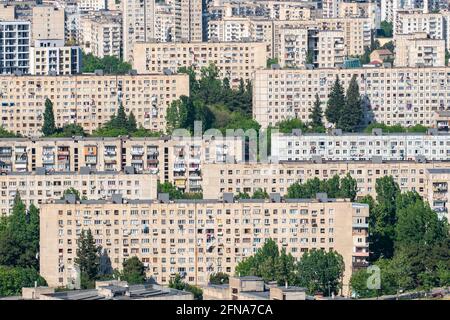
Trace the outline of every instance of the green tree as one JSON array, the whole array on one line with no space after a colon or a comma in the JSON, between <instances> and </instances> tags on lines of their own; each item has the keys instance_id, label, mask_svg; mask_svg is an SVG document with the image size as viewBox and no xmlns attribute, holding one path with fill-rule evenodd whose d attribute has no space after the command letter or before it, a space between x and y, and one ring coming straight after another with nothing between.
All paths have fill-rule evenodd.
<instances>
[{"instance_id":1,"label":"green tree","mask_svg":"<svg viewBox=\"0 0 450 320\"><path fill-rule=\"evenodd\" d=\"M393 33L393 26L391 22L383 21L382 21L380 25L381 29L379 33L381 36L386 37L392 37Z\"/></svg>"},{"instance_id":2,"label":"green tree","mask_svg":"<svg viewBox=\"0 0 450 320\"><path fill-rule=\"evenodd\" d=\"M332 293L337 294L342 286L342 280L344 269L344 264L342 256L338 253L333 251L325 252L327 251L314 249L303 254L297 264L299 285L307 288L307 292L310 294L314 294L320 292L328 296Z\"/></svg>"},{"instance_id":3,"label":"green tree","mask_svg":"<svg viewBox=\"0 0 450 320\"><path fill-rule=\"evenodd\" d=\"M56 131L55 121L52 101L48 98L46 98L45 102L44 121L42 129L42 131L45 136L49 136L55 133Z\"/></svg>"},{"instance_id":4,"label":"green tree","mask_svg":"<svg viewBox=\"0 0 450 320\"><path fill-rule=\"evenodd\" d=\"M286 284L295 285L297 281L295 271L296 264L295 259L291 254L287 254L285 248L283 248L280 253L275 265L275 279L279 285L284 285Z\"/></svg>"},{"instance_id":5,"label":"green tree","mask_svg":"<svg viewBox=\"0 0 450 320\"><path fill-rule=\"evenodd\" d=\"M159 183L159 181L157 187L158 193L168 193L170 199L181 199L182 197L182 192L171 183L169 182Z\"/></svg>"},{"instance_id":6,"label":"green tree","mask_svg":"<svg viewBox=\"0 0 450 320\"><path fill-rule=\"evenodd\" d=\"M136 131L137 129L137 122L135 117L133 113L134 112L130 112L129 116L127 120L127 131L131 133Z\"/></svg>"},{"instance_id":7,"label":"green tree","mask_svg":"<svg viewBox=\"0 0 450 320\"><path fill-rule=\"evenodd\" d=\"M221 272L210 274L209 283L215 285L228 284L229 282L229 275L225 273Z\"/></svg>"},{"instance_id":8,"label":"green tree","mask_svg":"<svg viewBox=\"0 0 450 320\"><path fill-rule=\"evenodd\" d=\"M312 111L310 115L310 121L311 119L310 125L314 131L319 132L325 132L324 127L322 119L322 113L321 102L318 94L316 92L315 99L315 100Z\"/></svg>"},{"instance_id":9,"label":"green tree","mask_svg":"<svg viewBox=\"0 0 450 320\"><path fill-rule=\"evenodd\" d=\"M268 58L267 61L266 66L269 70L271 68L272 64L277 64L279 63L278 58L274 57L276 58Z\"/></svg>"},{"instance_id":10,"label":"green tree","mask_svg":"<svg viewBox=\"0 0 450 320\"><path fill-rule=\"evenodd\" d=\"M241 199L250 199L251 197L248 193L244 192L238 192L234 197L236 200Z\"/></svg>"},{"instance_id":11,"label":"green tree","mask_svg":"<svg viewBox=\"0 0 450 320\"><path fill-rule=\"evenodd\" d=\"M196 286L188 284L189 283L184 282L179 274L176 274L175 277L169 280L169 288L177 289L178 290L187 291L191 292L194 296L194 299L199 300L203 299L203 293L202 289Z\"/></svg>"},{"instance_id":12,"label":"green tree","mask_svg":"<svg viewBox=\"0 0 450 320\"><path fill-rule=\"evenodd\" d=\"M97 57L91 54L85 54L83 51L82 56L82 63L83 61L82 70L83 73L92 73L96 70L103 70L107 74L114 74L118 75L123 74L127 74L132 68L131 64L122 61L118 58L113 56L105 56L102 58Z\"/></svg>"},{"instance_id":13,"label":"green tree","mask_svg":"<svg viewBox=\"0 0 450 320\"><path fill-rule=\"evenodd\" d=\"M70 195L71 194L75 195L75 199L78 201L82 200L81 199L80 192L74 188L72 187L67 189L63 192L63 195L62 199L64 199L66 195Z\"/></svg>"},{"instance_id":14,"label":"green tree","mask_svg":"<svg viewBox=\"0 0 450 320\"><path fill-rule=\"evenodd\" d=\"M16 296L21 295L23 287L34 287L35 283L39 286L46 286L47 284L44 278L42 278L36 270L32 268L12 267L4 266L0 266L0 297L12 296Z\"/></svg>"},{"instance_id":15,"label":"green tree","mask_svg":"<svg viewBox=\"0 0 450 320\"><path fill-rule=\"evenodd\" d=\"M65 125L61 128L57 129L55 133L50 136L54 137L64 137L81 136L83 137L87 135L84 131L83 127L77 124L69 124Z\"/></svg>"},{"instance_id":16,"label":"green tree","mask_svg":"<svg viewBox=\"0 0 450 320\"><path fill-rule=\"evenodd\" d=\"M269 199L269 194L264 190L260 188L258 188L253 192L252 199Z\"/></svg>"},{"instance_id":17,"label":"green tree","mask_svg":"<svg viewBox=\"0 0 450 320\"><path fill-rule=\"evenodd\" d=\"M284 133L291 134L293 129L299 129L303 131L304 132L308 131L308 129L307 125L297 118L291 118L293 119L289 119L281 121L276 124L276 127L279 129L280 133Z\"/></svg>"},{"instance_id":18,"label":"green tree","mask_svg":"<svg viewBox=\"0 0 450 320\"><path fill-rule=\"evenodd\" d=\"M354 132L358 129L361 124L363 117L363 110L359 88L356 78L356 75L354 75L351 80L348 87L346 96L345 103L341 109L338 122L338 127L347 132Z\"/></svg>"},{"instance_id":19,"label":"green tree","mask_svg":"<svg viewBox=\"0 0 450 320\"><path fill-rule=\"evenodd\" d=\"M128 127L128 121L127 116L125 112L125 109L122 103L120 103L117 113L117 114L111 122L112 125L117 128L123 129L127 129Z\"/></svg>"},{"instance_id":20,"label":"green tree","mask_svg":"<svg viewBox=\"0 0 450 320\"><path fill-rule=\"evenodd\" d=\"M81 274L81 286L83 289L94 288L94 282L97 278L100 272L100 256L101 248L96 245L92 233L90 229L82 231L78 240L78 247L76 251L77 255L75 259L75 263L79 266Z\"/></svg>"},{"instance_id":21,"label":"green tree","mask_svg":"<svg viewBox=\"0 0 450 320\"><path fill-rule=\"evenodd\" d=\"M16 134L7 130L5 130L1 125L0 128L0 138L17 138L22 136L20 134Z\"/></svg>"},{"instance_id":22,"label":"green tree","mask_svg":"<svg viewBox=\"0 0 450 320\"><path fill-rule=\"evenodd\" d=\"M128 282L130 284L141 284L145 283L146 279L145 269L144 265L139 259L137 256L133 256L123 262L123 268L121 274L121 279Z\"/></svg>"},{"instance_id":23,"label":"green tree","mask_svg":"<svg viewBox=\"0 0 450 320\"><path fill-rule=\"evenodd\" d=\"M338 196L344 198L350 198L353 202L356 198L357 193L358 191L356 178L355 180L348 172L345 177L341 179L340 184L339 193L338 191Z\"/></svg>"},{"instance_id":24,"label":"green tree","mask_svg":"<svg viewBox=\"0 0 450 320\"><path fill-rule=\"evenodd\" d=\"M369 240L371 244L370 261L376 261L381 257L388 258L392 258L394 251L395 228L396 218L396 202L400 192L399 186L394 180L392 176L386 176L377 179L375 188L377 195L376 199L377 203L376 207L371 212L369 219Z\"/></svg>"},{"instance_id":25,"label":"green tree","mask_svg":"<svg viewBox=\"0 0 450 320\"><path fill-rule=\"evenodd\" d=\"M339 76L335 76L337 77L328 97L327 106L325 113L326 119L331 123L337 125L341 117L341 112L345 104L345 100L344 89L340 81Z\"/></svg>"},{"instance_id":26,"label":"green tree","mask_svg":"<svg viewBox=\"0 0 450 320\"><path fill-rule=\"evenodd\" d=\"M27 211L25 204L21 200L19 192L16 193L11 215L2 220L0 224L0 265L15 267L31 268L38 269L39 265L38 255L39 249L39 210L32 204Z\"/></svg>"}]
</instances>

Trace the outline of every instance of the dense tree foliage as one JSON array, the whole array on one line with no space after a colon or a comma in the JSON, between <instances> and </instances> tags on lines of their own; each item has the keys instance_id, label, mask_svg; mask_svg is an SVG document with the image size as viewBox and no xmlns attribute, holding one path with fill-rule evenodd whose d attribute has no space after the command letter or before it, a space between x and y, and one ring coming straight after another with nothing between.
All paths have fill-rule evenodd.
<instances>
[{"instance_id":1,"label":"dense tree foliage","mask_svg":"<svg viewBox=\"0 0 450 320\"><path fill-rule=\"evenodd\" d=\"M325 113L327 120L338 128L339 128L346 132L353 132L358 130L363 124L363 107L356 76L353 76L349 84L346 95L344 95L344 89L340 81L338 76L336 76L336 80L328 97L327 106Z\"/></svg>"},{"instance_id":2,"label":"dense tree foliage","mask_svg":"<svg viewBox=\"0 0 450 320\"><path fill-rule=\"evenodd\" d=\"M381 37L385 37L389 38L393 36L393 24L390 22L386 21L382 21L380 25L381 29L379 30L378 31L378 35Z\"/></svg>"},{"instance_id":3,"label":"dense tree foliage","mask_svg":"<svg viewBox=\"0 0 450 320\"><path fill-rule=\"evenodd\" d=\"M170 199L203 199L203 193L201 192L184 192L179 189L171 183L167 182L161 183L159 181L157 187L158 193L168 193Z\"/></svg>"},{"instance_id":4,"label":"dense tree foliage","mask_svg":"<svg viewBox=\"0 0 450 320\"><path fill-rule=\"evenodd\" d=\"M239 128L246 130L250 128L255 128L259 129L259 124L251 118L252 94L252 84L241 79L237 86L233 86L227 77L220 81L219 74L219 70L213 63L207 67L203 67L200 71L200 76L198 79L194 67L183 67L179 69L179 73L185 73L189 75L190 85L190 93L189 97L180 97L180 99L172 103L167 112L168 132L181 127L192 131L194 125L194 121L202 121L203 129L216 128L220 130Z\"/></svg>"},{"instance_id":5,"label":"dense tree foliage","mask_svg":"<svg viewBox=\"0 0 450 320\"><path fill-rule=\"evenodd\" d=\"M118 58L113 56L106 56L102 58L97 57L91 54L84 54L83 52L82 61L83 62L82 71L84 73L92 73L96 70L103 70L107 74L116 74L118 75L123 74L127 74L132 68L131 64L122 61Z\"/></svg>"},{"instance_id":6,"label":"dense tree foliage","mask_svg":"<svg viewBox=\"0 0 450 320\"><path fill-rule=\"evenodd\" d=\"M176 274L174 278L170 279L169 284L169 288L171 288L179 290L191 292L194 296L194 299L198 300L202 300L203 298L203 290L200 288L196 286L188 284L189 283L184 282L179 274Z\"/></svg>"},{"instance_id":7,"label":"dense tree foliage","mask_svg":"<svg viewBox=\"0 0 450 320\"><path fill-rule=\"evenodd\" d=\"M78 240L78 247L76 253L75 263L79 266L80 270L81 284L81 288L85 289L89 288L93 288L100 272L100 258L101 248L96 245L92 233L90 229L82 231Z\"/></svg>"},{"instance_id":8,"label":"dense tree foliage","mask_svg":"<svg viewBox=\"0 0 450 320\"><path fill-rule=\"evenodd\" d=\"M221 272L216 272L218 273L211 274L209 279L209 283L212 284L216 285L227 284L229 283L229 275L225 273Z\"/></svg>"},{"instance_id":9,"label":"dense tree foliage","mask_svg":"<svg viewBox=\"0 0 450 320\"><path fill-rule=\"evenodd\" d=\"M44 122L42 128L42 132L44 136L48 136L52 135L56 133L56 129L53 105L52 101L50 99L46 98L45 103L44 118Z\"/></svg>"},{"instance_id":10,"label":"dense tree foliage","mask_svg":"<svg viewBox=\"0 0 450 320\"><path fill-rule=\"evenodd\" d=\"M380 123L375 123L368 125L364 130L364 132L369 133L371 133L374 128L382 129L384 133L403 133L408 132L425 133L428 129L429 128L419 124L409 127L403 127L400 125L387 125Z\"/></svg>"},{"instance_id":11,"label":"dense tree foliage","mask_svg":"<svg viewBox=\"0 0 450 320\"><path fill-rule=\"evenodd\" d=\"M340 116L337 124L339 128L346 132L354 132L358 130L362 124L363 116L363 108L358 84L355 75L351 79L346 95L345 103L342 108L340 112Z\"/></svg>"},{"instance_id":12,"label":"dense tree foliage","mask_svg":"<svg viewBox=\"0 0 450 320\"><path fill-rule=\"evenodd\" d=\"M23 287L34 287L35 283L39 286L46 286L47 284L44 278L42 278L36 270L32 268L13 267L5 266L0 266L0 297L11 296L16 296L21 295L21 291Z\"/></svg>"},{"instance_id":13,"label":"dense tree foliage","mask_svg":"<svg viewBox=\"0 0 450 320\"><path fill-rule=\"evenodd\" d=\"M325 129L322 118L323 118L321 103L320 99L318 94L316 93L315 97L315 101L310 116L310 123L309 125L314 132L325 132Z\"/></svg>"},{"instance_id":14,"label":"dense tree foliage","mask_svg":"<svg viewBox=\"0 0 450 320\"><path fill-rule=\"evenodd\" d=\"M328 96L327 107L325 113L326 118L329 122L334 124L338 124L341 117L341 111L345 103L345 98L344 89L340 81L339 76L336 76L334 84Z\"/></svg>"},{"instance_id":15,"label":"dense tree foliage","mask_svg":"<svg viewBox=\"0 0 450 320\"><path fill-rule=\"evenodd\" d=\"M122 266L123 266L121 273L120 271L120 276L121 280L127 281L129 285L130 284L141 284L145 283L146 279L145 269L144 265L137 256L133 256L123 262Z\"/></svg>"},{"instance_id":16,"label":"dense tree foliage","mask_svg":"<svg viewBox=\"0 0 450 320\"><path fill-rule=\"evenodd\" d=\"M312 179L309 179L304 183L297 182L293 184L288 188L287 197L290 198L315 198L317 193L327 193L327 196L331 198L349 198L353 201L356 197L357 193L357 181L348 174L342 178L336 175L329 179L320 180L320 179L316 177Z\"/></svg>"},{"instance_id":17,"label":"dense tree foliage","mask_svg":"<svg viewBox=\"0 0 450 320\"><path fill-rule=\"evenodd\" d=\"M303 287L307 288L308 294L314 294L319 292L329 296L333 293L337 294L342 286L342 280L344 269L344 265L343 258L340 254L333 251L327 251L314 249L303 254L297 264L298 274L298 284Z\"/></svg>"},{"instance_id":18,"label":"dense tree foliage","mask_svg":"<svg viewBox=\"0 0 450 320\"><path fill-rule=\"evenodd\" d=\"M20 134L16 134L5 129L1 126L0 127L0 138L17 138L22 136Z\"/></svg>"},{"instance_id":19,"label":"dense tree foliage","mask_svg":"<svg viewBox=\"0 0 450 320\"><path fill-rule=\"evenodd\" d=\"M11 214L7 217L0 219L0 265L13 267L32 268L38 271L39 267L38 253L39 251L39 211L33 204L27 209L17 191Z\"/></svg>"},{"instance_id":20,"label":"dense tree foliage","mask_svg":"<svg viewBox=\"0 0 450 320\"><path fill-rule=\"evenodd\" d=\"M364 270L357 271L352 277L351 284L353 292L360 297L370 297L386 294L395 294L400 291L419 289L427 289L438 286L445 286L450 284L450 241L448 224L446 220L440 220L437 215L417 192L409 192L401 193L399 186L391 176L386 176L376 180L376 188L377 196L375 200L370 197L366 197L362 200L370 206L369 227L370 261L381 269L381 288L377 290L368 290L367 281L370 275Z\"/></svg>"},{"instance_id":21,"label":"dense tree foliage","mask_svg":"<svg viewBox=\"0 0 450 320\"><path fill-rule=\"evenodd\" d=\"M83 136L81 137L87 136L86 131L85 133L83 127L77 124L67 124L61 128L57 128L53 134L49 136L52 137L64 137Z\"/></svg>"},{"instance_id":22,"label":"dense tree foliage","mask_svg":"<svg viewBox=\"0 0 450 320\"><path fill-rule=\"evenodd\" d=\"M311 252L303 254L297 262L294 257L286 252L285 248L279 250L275 241L269 238L262 247L252 256L246 258L237 265L235 271L236 275L245 276L249 275L262 277L266 281L275 281L280 285L296 285L306 287L309 294L314 294L320 292L326 295L337 292L341 285L341 280L344 268L343 257L334 252L327 252L320 250L312 250Z\"/></svg>"},{"instance_id":23,"label":"dense tree foliage","mask_svg":"<svg viewBox=\"0 0 450 320\"><path fill-rule=\"evenodd\" d=\"M158 137L162 135L162 133L148 130L141 127L138 128L137 123L135 116L132 111L127 117L123 104L121 103L119 107L116 115L112 116L110 120L104 124L104 125L93 132L92 136L101 137L112 137L125 136L127 135L133 137Z\"/></svg>"}]
</instances>

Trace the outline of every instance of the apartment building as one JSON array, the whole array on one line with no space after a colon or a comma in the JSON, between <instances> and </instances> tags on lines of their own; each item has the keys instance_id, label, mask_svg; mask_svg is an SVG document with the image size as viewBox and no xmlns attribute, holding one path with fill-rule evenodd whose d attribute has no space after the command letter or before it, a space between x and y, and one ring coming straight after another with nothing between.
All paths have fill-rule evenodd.
<instances>
[{"instance_id":1,"label":"apartment building","mask_svg":"<svg viewBox=\"0 0 450 320\"><path fill-rule=\"evenodd\" d=\"M383 133L381 129L373 129L372 134L352 133L347 133L343 134L341 130L334 130L328 134L303 134L297 130L291 134L272 134L272 150L271 154L274 160L285 161L305 161L313 159L315 157L319 157L325 160L370 160L374 157L378 156L385 160L413 160L420 158L430 161L445 161L450 159L450 134L446 133L440 133L435 129L429 129L426 134L416 133Z\"/></svg>"},{"instance_id":2,"label":"apartment building","mask_svg":"<svg viewBox=\"0 0 450 320\"><path fill-rule=\"evenodd\" d=\"M203 39L203 0L176 0L175 2L179 8L180 15L181 37L182 40L192 42L201 42Z\"/></svg>"},{"instance_id":3,"label":"apartment building","mask_svg":"<svg viewBox=\"0 0 450 320\"><path fill-rule=\"evenodd\" d=\"M248 36L250 40L266 42L269 46L269 51L273 57L281 57L281 40L283 29L305 29L318 32L323 31L340 31L343 33L345 46L349 55L363 55L365 48L370 47L372 38L372 23L370 18L352 17L322 19L318 18L309 20L273 20L262 18L245 18L231 17L220 20L212 20L208 22L208 29L209 39L221 41L229 41L230 38L233 41L244 41Z\"/></svg>"},{"instance_id":4,"label":"apartment building","mask_svg":"<svg viewBox=\"0 0 450 320\"><path fill-rule=\"evenodd\" d=\"M85 53L91 53L95 56L102 58L106 56L112 56L122 59L122 41L123 37L122 32L122 16L120 12L115 12L107 11L102 13L95 12L80 16L79 23L79 33L78 42Z\"/></svg>"},{"instance_id":5,"label":"apartment building","mask_svg":"<svg viewBox=\"0 0 450 320\"><path fill-rule=\"evenodd\" d=\"M82 55L81 48L77 46L64 46L64 40L50 40L36 40L34 44L30 49L30 73L34 75L70 75L77 74L81 72Z\"/></svg>"},{"instance_id":6,"label":"apartment building","mask_svg":"<svg viewBox=\"0 0 450 320\"><path fill-rule=\"evenodd\" d=\"M131 112L135 115L138 124L148 129L158 131L165 131L166 124L165 117L166 111L171 102L183 95L189 96L189 83L188 76L183 74L177 75L152 74L138 75L117 75L83 74L68 76L4 76L0 78L1 125L6 129L27 136L41 136L45 99L49 98L53 103L56 125L60 127L70 123L76 123L82 126L87 132L91 132L109 120L116 113L120 103L124 105L127 115Z\"/></svg>"},{"instance_id":7,"label":"apartment building","mask_svg":"<svg viewBox=\"0 0 450 320\"><path fill-rule=\"evenodd\" d=\"M35 6L32 10L32 44L35 40L50 39L65 39L65 14L64 10L53 6Z\"/></svg>"},{"instance_id":8,"label":"apartment building","mask_svg":"<svg viewBox=\"0 0 450 320\"><path fill-rule=\"evenodd\" d=\"M176 73L180 67L186 67L193 66L198 73L200 73L201 68L209 66L210 63L214 63L219 69L221 78L228 77L232 86L238 86L241 78L245 80L251 80L253 72L258 69L265 68L268 56L267 48L265 43L249 42L201 42L199 43L136 43L134 48L133 59L133 67L140 73L161 73L167 70Z\"/></svg>"},{"instance_id":9,"label":"apartment building","mask_svg":"<svg viewBox=\"0 0 450 320\"><path fill-rule=\"evenodd\" d=\"M202 0L185 0L165 1L161 3L156 3L155 0L124 0L123 5L123 36L124 56L127 61L131 61L134 54L133 52L135 43L142 42L177 41L200 42L203 40L203 15L202 17L203 4Z\"/></svg>"},{"instance_id":10,"label":"apartment building","mask_svg":"<svg viewBox=\"0 0 450 320\"><path fill-rule=\"evenodd\" d=\"M334 18L338 17L339 11L339 6L342 0L323 0L322 3L322 14L323 18Z\"/></svg>"},{"instance_id":11,"label":"apartment building","mask_svg":"<svg viewBox=\"0 0 450 320\"><path fill-rule=\"evenodd\" d=\"M337 75L346 89L351 79L355 75L359 85L360 92L364 97L366 112L366 121L373 121L390 125L398 124L404 126L419 124L427 126L434 126L436 121L436 112L450 110L450 99L447 90L450 79L450 69L444 67L412 68L382 68L330 69L300 70L256 70L253 85L253 117L264 128L277 123L283 120L296 117L307 123L317 92L324 108L329 94Z\"/></svg>"},{"instance_id":12,"label":"apartment building","mask_svg":"<svg viewBox=\"0 0 450 320\"><path fill-rule=\"evenodd\" d=\"M273 193L271 200L233 200L233 194L225 194L222 200L170 200L162 194L159 201L143 200L126 200L114 195L111 200L84 201L78 202L68 199L41 206L40 272L50 286L63 286L71 282L77 245L76 241L83 230L91 229L97 245L101 245L111 260L113 268L120 268L123 261L132 256L138 256L146 268L147 274L163 285L167 285L170 279L178 272L187 282L198 285L206 285L212 272L225 272L231 275L238 262L253 254L271 237L278 245L296 258L311 249L335 250L343 256L345 267L343 281L344 293L348 293L349 280L353 270L367 266L366 260L369 254L367 236L369 208L366 204L353 203L344 199L328 199L325 194L319 194L317 199L284 199Z\"/></svg>"},{"instance_id":13,"label":"apartment building","mask_svg":"<svg viewBox=\"0 0 450 320\"><path fill-rule=\"evenodd\" d=\"M308 48L312 55L313 65L317 68L335 68L342 67L348 51L346 47L344 31L338 30L334 31L326 30L322 30L317 32L312 32L311 40Z\"/></svg>"},{"instance_id":14,"label":"apartment building","mask_svg":"<svg viewBox=\"0 0 450 320\"><path fill-rule=\"evenodd\" d=\"M450 181L450 168L431 168L426 170L426 192L427 196L426 198L434 211L437 212L440 217L446 217L448 221L450 217L448 213L448 207L450 198L450 194L448 189L448 185Z\"/></svg>"},{"instance_id":15,"label":"apartment building","mask_svg":"<svg viewBox=\"0 0 450 320\"><path fill-rule=\"evenodd\" d=\"M264 278L252 276L242 276L238 277L229 277L229 284L220 284L222 285L209 284L203 288L203 300L307 300L306 290L305 288L287 285L285 286L279 286L271 285L267 287L263 279Z\"/></svg>"},{"instance_id":16,"label":"apartment building","mask_svg":"<svg viewBox=\"0 0 450 320\"><path fill-rule=\"evenodd\" d=\"M107 2L106 0L81 0L77 3L78 5L78 9L81 11L95 11L104 10L108 9Z\"/></svg>"},{"instance_id":17,"label":"apartment building","mask_svg":"<svg viewBox=\"0 0 450 320\"><path fill-rule=\"evenodd\" d=\"M274 1L270 0L258 1L229 1L218 0L214 1L209 1L207 8L207 12L211 20L218 20L229 17L262 17L275 20L307 20L314 16L317 5L315 4L302 1Z\"/></svg>"},{"instance_id":18,"label":"apartment building","mask_svg":"<svg viewBox=\"0 0 450 320\"><path fill-rule=\"evenodd\" d=\"M187 192L202 191L202 164L211 163L242 162L245 158L244 144L240 136L223 138L208 136L192 139L166 136L161 138L85 138L81 137L52 139L54 138L30 139L18 138L0 139L0 172L4 174L17 173L25 174L35 172L41 168L46 172L52 173L56 172L61 173L78 172L85 167L101 172L117 172L124 171L128 166L137 173L156 175L161 182L170 182L174 184L180 189Z\"/></svg>"},{"instance_id":19,"label":"apartment building","mask_svg":"<svg viewBox=\"0 0 450 320\"><path fill-rule=\"evenodd\" d=\"M123 54L124 60L128 61L131 60L133 52L133 46L135 42L142 41L149 41L154 38L155 14L155 0L124 0L122 3L123 16L122 21L123 25L122 29L123 35Z\"/></svg>"},{"instance_id":20,"label":"apartment building","mask_svg":"<svg viewBox=\"0 0 450 320\"><path fill-rule=\"evenodd\" d=\"M396 23L393 27L394 37L395 38L397 34L408 34L420 32L426 32L428 36L432 39L445 39L445 22L444 15L440 13L428 13L418 12L400 11L397 15Z\"/></svg>"},{"instance_id":21,"label":"apartment building","mask_svg":"<svg viewBox=\"0 0 450 320\"><path fill-rule=\"evenodd\" d=\"M280 31L280 43L278 59L278 63L282 66L287 68L298 67L303 67L307 61L308 53L308 29L290 28L281 28Z\"/></svg>"},{"instance_id":22,"label":"apartment building","mask_svg":"<svg viewBox=\"0 0 450 320\"><path fill-rule=\"evenodd\" d=\"M30 26L30 22L17 20L11 21L4 21L0 20L0 75L11 74L27 74L29 71L29 56L31 35L30 34L31 30Z\"/></svg>"},{"instance_id":23,"label":"apartment building","mask_svg":"<svg viewBox=\"0 0 450 320\"><path fill-rule=\"evenodd\" d=\"M261 163L211 164L205 164L202 170L203 178L202 183L204 184L203 195L205 199L218 198L224 191L233 193L244 192L251 194L256 190L261 189L269 193L274 192L287 195L288 187L297 182L303 183L312 178L327 179L331 178L336 174L342 177L348 173L357 180L358 190L358 197L368 195L376 196L375 184L377 178L391 175L399 185L401 191L417 191L424 199L428 198L426 184L426 170L436 168L450 168L450 161L436 161L432 162L420 161L382 161L374 156L373 160L363 161L329 161L318 159L307 161L281 161L277 163Z\"/></svg>"},{"instance_id":24,"label":"apartment building","mask_svg":"<svg viewBox=\"0 0 450 320\"><path fill-rule=\"evenodd\" d=\"M342 18L349 17L370 18L372 25L372 29L379 29L380 23L383 19L381 19L381 13L379 8L376 2L338 2L338 9L337 16Z\"/></svg>"},{"instance_id":25,"label":"apartment building","mask_svg":"<svg viewBox=\"0 0 450 320\"><path fill-rule=\"evenodd\" d=\"M41 167L32 172L11 172L0 176L1 195L0 206L1 217L11 212L15 196L19 192L21 198L27 206L33 204L39 207L42 203L63 198L65 190L73 188L80 193L80 197L92 200L105 199L115 194L119 194L130 199L156 199L157 195L157 176L146 174L135 174L134 168L126 167L124 171L95 171L87 167L81 167L78 172L49 172Z\"/></svg>"},{"instance_id":26,"label":"apartment building","mask_svg":"<svg viewBox=\"0 0 450 320\"><path fill-rule=\"evenodd\" d=\"M428 38L426 33L414 33L416 34L400 35L396 35L395 40L395 56L394 65L397 67L445 67L445 39L432 39Z\"/></svg>"}]
</instances>

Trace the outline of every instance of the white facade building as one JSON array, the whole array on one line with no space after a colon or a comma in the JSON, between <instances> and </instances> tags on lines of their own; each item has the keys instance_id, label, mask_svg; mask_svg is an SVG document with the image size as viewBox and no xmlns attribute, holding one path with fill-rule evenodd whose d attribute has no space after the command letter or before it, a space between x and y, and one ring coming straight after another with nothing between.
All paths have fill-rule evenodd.
<instances>
[{"instance_id":1,"label":"white facade building","mask_svg":"<svg viewBox=\"0 0 450 320\"><path fill-rule=\"evenodd\" d=\"M380 157L384 160L414 160L421 158L431 161L444 161L450 159L450 134L437 133L437 130L430 129L427 134L413 133L401 133L383 134L381 129L374 129L372 134L344 134L339 130L334 130L329 134L302 134L299 130L291 134L272 134L272 156L274 160L283 161L307 161L317 158L321 158L325 160L361 161L370 160L374 157Z\"/></svg>"},{"instance_id":2,"label":"white facade building","mask_svg":"<svg viewBox=\"0 0 450 320\"><path fill-rule=\"evenodd\" d=\"M30 40L31 36L30 31L30 22L26 21L0 21L0 74L12 74L17 73L27 74L29 71L29 62Z\"/></svg>"}]
</instances>

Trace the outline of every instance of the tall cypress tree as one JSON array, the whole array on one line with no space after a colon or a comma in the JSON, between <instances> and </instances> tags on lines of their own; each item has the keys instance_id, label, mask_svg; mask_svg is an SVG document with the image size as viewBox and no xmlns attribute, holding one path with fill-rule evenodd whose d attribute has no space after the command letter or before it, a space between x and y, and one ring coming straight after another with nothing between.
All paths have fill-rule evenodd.
<instances>
[{"instance_id":1,"label":"tall cypress tree","mask_svg":"<svg viewBox=\"0 0 450 320\"><path fill-rule=\"evenodd\" d=\"M92 233L90 229L86 230L88 231L83 231L80 235L78 242L77 255L75 259L75 263L79 266L81 274L81 288L89 288L93 287L94 281L98 277L100 270L100 249L95 243Z\"/></svg>"},{"instance_id":2,"label":"tall cypress tree","mask_svg":"<svg viewBox=\"0 0 450 320\"><path fill-rule=\"evenodd\" d=\"M342 109L338 123L338 125L343 131L352 132L356 131L361 123L363 118L363 112L360 92L359 91L359 87L356 79L356 75L354 75L351 80L349 86L347 90L346 99L344 106Z\"/></svg>"},{"instance_id":3,"label":"tall cypress tree","mask_svg":"<svg viewBox=\"0 0 450 320\"><path fill-rule=\"evenodd\" d=\"M56 132L55 119L54 120L53 104L51 100L47 98L46 97L45 106L44 117L44 121L42 129L43 134L46 136L54 134Z\"/></svg>"},{"instance_id":4,"label":"tall cypress tree","mask_svg":"<svg viewBox=\"0 0 450 320\"><path fill-rule=\"evenodd\" d=\"M128 126L128 122L124 107L122 103L119 106L118 110L117 115L114 120L114 126L117 128L122 129L126 129Z\"/></svg>"},{"instance_id":5,"label":"tall cypress tree","mask_svg":"<svg viewBox=\"0 0 450 320\"><path fill-rule=\"evenodd\" d=\"M322 115L321 102L319 98L319 96L316 92L315 99L315 100L312 111L310 115L311 122L310 124L313 130L317 131L323 128Z\"/></svg>"},{"instance_id":6,"label":"tall cypress tree","mask_svg":"<svg viewBox=\"0 0 450 320\"><path fill-rule=\"evenodd\" d=\"M137 129L137 124L136 119L133 113L134 112L130 112L127 123L127 128L129 133L135 132Z\"/></svg>"},{"instance_id":7,"label":"tall cypress tree","mask_svg":"<svg viewBox=\"0 0 450 320\"><path fill-rule=\"evenodd\" d=\"M337 125L341 116L341 111L345 104L345 99L344 90L342 86L338 75L336 79L332 89L328 97L327 106L325 113L327 120L331 123Z\"/></svg>"}]
</instances>

